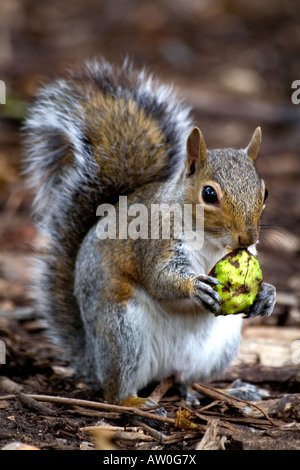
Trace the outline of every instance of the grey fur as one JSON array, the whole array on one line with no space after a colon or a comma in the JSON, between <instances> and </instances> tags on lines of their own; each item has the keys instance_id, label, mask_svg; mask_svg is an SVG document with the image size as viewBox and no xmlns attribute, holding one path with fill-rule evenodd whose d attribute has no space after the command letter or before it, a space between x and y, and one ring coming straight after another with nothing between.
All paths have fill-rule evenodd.
<instances>
[{"instance_id":1,"label":"grey fur","mask_svg":"<svg viewBox=\"0 0 300 470\"><path fill-rule=\"evenodd\" d=\"M34 218L42 241L33 278L37 313L48 320L50 335L79 375L102 391L108 399L115 402L137 392L153 380L160 380L171 374L178 375L183 382L205 380L224 369L236 355L240 337L240 318L214 317L209 311L218 309L218 297L212 287L214 280L205 274L223 254L224 249L212 234L205 248L193 258L187 253L184 241L138 240L128 246L127 241L111 244L96 237L96 208L104 202L115 204L120 195L128 195L132 202L146 203L183 201L183 182L185 176L186 144L191 128L190 109L177 100L170 88L162 85L143 71L136 73L128 61L119 69L103 61L90 63L64 80L58 80L41 91L29 112L25 127L27 148L26 171L36 194L34 205ZM261 181L245 152L228 149L208 151L207 175L219 180L230 203L237 200L236 213L258 215L262 206ZM269 313L274 303L275 291L266 284L248 316ZM126 286L124 272L126 263L131 286ZM249 172L253 189L243 177ZM251 205L242 194L254 200ZM231 177L231 171L237 175L235 181ZM106 132L99 141L102 128Z\"/></svg>"},{"instance_id":2,"label":"grey fur","mask_svg":"<svg viewBox=\"0 0 300 470\"><path fill-rule=\"evenodd\" d=\"M149 162L142 162L140 173L132 174L132 180L126 179L119 170L121 160L117 150L115 155L107 156L103 150L103 158L107 169L112 169L112 177L100 167L95 159L86 126L85 109L91 92L96 89L110 96L132 98L153 120L158 122L169 143L170 153L165 155L165 170L152 168L148 181L167 179L184 164L185 152L185 141L191 126L188 107L184 106L175 96L170 88L161 84L144 71L136 72L127 60L121 68L114 67L104 60L88 62L82 69L73 72L65 79L60 79L45 87L37 94L37 98L29 110L24 129L26 144L25 170L28 180L36 195L34 203L33 212L38 232L45 240L41 248L42 254L36 258L33 279L34 297L37 313L48 320L50 337L62 350L65 357L72 361L75 368L82 372L82 353L85 349L85 338L79 309L73 293L73 281L75 261L80 244L86 234L96 221L96 210L99 204L106 202L114 202L118 194L127 194L138 185L139 178L144 185L147 181L147 174L143 169L151 165L151 154L153 149L149 148ZM71 159L65 166L64 159L66 154L71 154ZM116 143L118 138L118 123L113 123L116 127ZM119 141L118 148L122 149L126 145Z\"/></svg>"}]
</instances>

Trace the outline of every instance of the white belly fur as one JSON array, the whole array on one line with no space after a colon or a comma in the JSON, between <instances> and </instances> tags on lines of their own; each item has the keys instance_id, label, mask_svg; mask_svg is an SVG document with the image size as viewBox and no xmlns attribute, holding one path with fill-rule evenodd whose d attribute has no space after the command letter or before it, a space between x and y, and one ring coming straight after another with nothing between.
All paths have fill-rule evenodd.
<instances>
[{"instance_id":1,"label":"white belly fur","mask_svg":"<svg viewBox=\"0 0 300 470\"><path fill-rule=\"evenodd\" d=\"M174 374L179 380L188 385L195 381L204 382L223 372L235 358L238 352L240 341L242 321L242 315L215 316L197 306L190 300L174 301L169 305L156 301L140 288L136 293L136 298L134 303L128 305L128 313L132 312L131 323L135 324L143 339L143 357L141 362L142 366L140 371L138 388L142 388L151 381L161 380ZM203 249L187 251L191 272L197 274L208 273L214 264L226 253L222 247L212 247L210 243L204 243ZM249 249L255 254L255 245Z\"/></svg>"},{"instance_id":2,"label":"white belly fur","mask_svg":"<svg viewBox=\"0 0 300 470\"><path fill-rule=\"evenodd\" d=\"M221 373L235 357L239 348L241 325L242 320L240 315L221 316L215 317L212 313L204 312L199 308L194 306L184 306L180 307L180 303L167 308L162 304L152 299L141 290L136 293L135 302L128 305L128 313L131 317L132 322L136 327L136 331L140 331L143 338L142 366L138 376L138 390L151 381L161 380L174 374L184 383L189 384L195 381L204 382L211 377Z\"/></svg>"}]
</instances>

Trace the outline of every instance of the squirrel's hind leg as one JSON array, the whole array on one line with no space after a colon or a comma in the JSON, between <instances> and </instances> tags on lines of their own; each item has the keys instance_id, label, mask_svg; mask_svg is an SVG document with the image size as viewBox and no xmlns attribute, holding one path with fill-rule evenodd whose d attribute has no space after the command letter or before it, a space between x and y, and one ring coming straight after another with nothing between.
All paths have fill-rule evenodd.
<instances>
[{"instance_id":1,"label":"squirrel's hind leg","mask_svg":"<svg viewBox=\"0 0 300 470\"><path fill-rule=\"evenodd\" d=\"M96 328L93 321L85 320L86 337L89 344L88 349L93 348L94 368L94 374L98 381L103 394L104 399L110 403L116 403L125 406L143 408L147 411L148 408L153 408L153 423L151 419L148 424L154 425L155 418L155 414L166 416L166 411L150 398L138 397L138 391L142 388L141 384L147 385L147 378L145 375L145 358L143 354L145 340L143 331L140 327L141 323L136 321L131 314L132 302L130 307L107 300L106 302L101 302L101 310L95 316Z\"/></svg>"},{"instance_id":2,"label":"squirrel's hind leg","mask_svg":"<svg viewBox=\"0 0 300 470\"><path fill-rule=\"evenodd\" d=\"M138 391L147 385L151 380L146 362L145 352L146 334L142 327L143 326L142 311L137 313L138 303L134 308L135 314L132 310L135 302L132 298L129 302L116 302L109 299L100 299L96 302L91 299L82 315L86 339L86 354L93 369L93 375L99 387L103 392L103 397L110 403L117 403L126 406L155 406L152 400L147 403L147 399L138 397Z\"/></svg>"},{"instance_id":3,"label":"squirrel's hind leg","mask_svg":"<svg viewBox=\"0 0 300 470\"><path fill-rule=\"evenodd\" d=\"M110 403L120 403L130 396L136 396L138 391L138 387L140 380L140 372L142 368L143 335L139 331L129 317L126 306L121 304L117 305L109 300L104 301L101 299L94 308L90 306L87 314L83 316L86 336L86 347L89 351L89 358L93 360L94 374L103 392L104 398Z\"/></svg>"}]
</instances>

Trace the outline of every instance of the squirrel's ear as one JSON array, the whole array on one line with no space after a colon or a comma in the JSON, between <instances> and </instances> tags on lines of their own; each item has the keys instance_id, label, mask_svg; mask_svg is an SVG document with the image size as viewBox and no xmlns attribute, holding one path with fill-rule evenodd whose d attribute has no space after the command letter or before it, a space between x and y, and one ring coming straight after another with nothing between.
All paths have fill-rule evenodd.
<instances>
[{"instance_id":1,"label":"squirrel's ear","mask_svg":"<svg viewBox=\"0 0 300 470\"><path fill-rule=\"evenodd\" d=\"M253 162L255 161L258 155L259 150L262 138L262 134L261 129L260 127L257 127L247 148L246 147L246 152L249 158L251 158Z\"/></svg>"},{"instance_id":2,"label":"squirrel's ear","mask_svg":"<svg viewBox=\"0 0 300 470\"><path fill-rule=\"evenodd\" d=\"M204 138L202 133L199 128L195 127L189 136L187 140L187 159L186 163L187 175L190 176L194 174L198 165L199 165L205 161L207 157L206 146Z\"/></svg>"}]
</instances>

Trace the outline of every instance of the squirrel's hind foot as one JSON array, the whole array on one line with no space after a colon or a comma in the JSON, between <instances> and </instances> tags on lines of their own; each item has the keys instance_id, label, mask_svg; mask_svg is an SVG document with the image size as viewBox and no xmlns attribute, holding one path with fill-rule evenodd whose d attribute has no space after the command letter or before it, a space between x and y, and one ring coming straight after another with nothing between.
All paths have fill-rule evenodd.
<instances>
[{"instance_id":1,"label":"squirrel's hind foot","mask_svg":"<svg viewBox=\"0 0 300 470\"><path fill-rule=\"evenodd\" d=\"M164 422L159 420L155 419L155 415L160 416L166 417L167 414L165 408L158 405L155 401L148 397L146 398L139 397L134 395L130 395L130 396L120 402L120 405L128 407L136 407L141 409L144 411L148 411L153 414L153 418L140 416L135 416L136 421L141 421L146 424L153 428L162 429L164 425Z\"/></svg>"}]
</instances>

